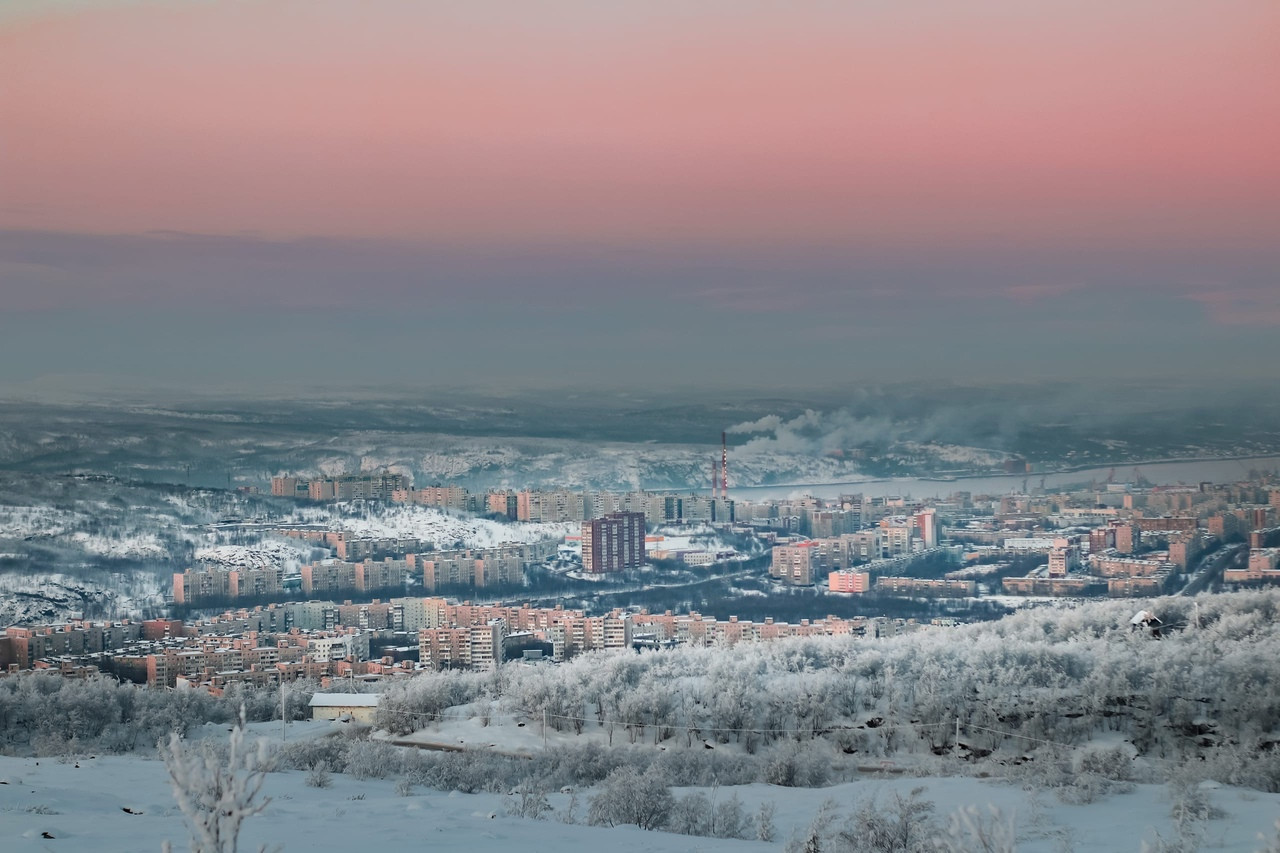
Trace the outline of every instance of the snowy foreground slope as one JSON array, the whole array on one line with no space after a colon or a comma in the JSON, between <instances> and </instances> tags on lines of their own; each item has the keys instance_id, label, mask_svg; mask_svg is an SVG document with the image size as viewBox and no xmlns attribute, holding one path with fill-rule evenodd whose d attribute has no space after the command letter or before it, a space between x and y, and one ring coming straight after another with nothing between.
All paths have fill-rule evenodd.
<instances>
[{"instance_id":1,"label":"snowy foreground slope","mask_svg":"<svg viewBox=\"0 0 1280 853\"><path fill-rule=\"evenodd\" d=\"M1051 795L1038 795L1004 783L960 778L884 778L872 774L864 780L814 790L755 785L718 789L720 799L737 793L749 812L766 800L776 803L777 842L772 843L693 837L620 826L608 828L563 823L557 814L544 821L506 816L504 796L416 790L407 797L397 793L393 782L333 775L331 788L307 787L303 772L271 773L264 790L273 799L265 812L246 821L240 849L255 850L262 844L288 851L419 850L465 850L469 853L507 853L511 851L596 851L607 848L613 853L780 850L807 827L824 801L831 800L844 813L866 798L879 795L881 801L920 786L940 818L963 806L993 804L1016 821L1019 851L1139 851L1145 843L1175 837L1166 787L1147 784L1084 806L1064 805ZM130 756L85 757L75 761L0 756L0 850L89 851L104 853L160 850L163 840L171 840L177 850L186 849L187 833L169 792L165 768L159 760ZM1222 816L1203 823L1200 849L1250 851L1264 848L1260 833L1272 837L1280 806L1279 795L1213 785L1205 793ZM570 797L558 793L551 804L562 814Z\"/></svg>"},{"instance_id":2,"label":"snowy foreground slope","mask_svg":"<svg viewBox=\"0 0 1280 853\"><path fill-rule=\"evenodd\" d=\"M1023 612L997 622L871 638L831 637L631 654L592 652L557 665L513 663L489 672L440 671L381 684L373 730L359 724L289 723L286 743L271 747L276 772L265 778L270 807L246 821L243 851L265 843L287 850L346 850L375 843L382 850L598 850L603 844L633 850L802 850L810 837L822 853L925 853L960 807L998 808L1020 851L1280 851L1275 828L1280 810L1280 590L1147 601L1173 631L1160 637L1130 628L1133 603L1103 601ZM146 689L105 677L76 679L29 672L0 682L0 850L156 850L165 838L184 850L186 833L152 746L177 731L215 751L241 707L254 737L280 738L280 708L299 713L321 685L297 681L284 690L234 685L221 697L199 691ZM920 833L912 845L844 843L896 820ZM982 849L1006 853L1014 847L969 845L973 835L950 833L945 853ZM644 831L627 823L681 829L691 835ZM764 841L711 840L710 835L755 839L769 825ZM763 802L776 806L770 821L759 809Z\"/></svg>"}]
</instances>

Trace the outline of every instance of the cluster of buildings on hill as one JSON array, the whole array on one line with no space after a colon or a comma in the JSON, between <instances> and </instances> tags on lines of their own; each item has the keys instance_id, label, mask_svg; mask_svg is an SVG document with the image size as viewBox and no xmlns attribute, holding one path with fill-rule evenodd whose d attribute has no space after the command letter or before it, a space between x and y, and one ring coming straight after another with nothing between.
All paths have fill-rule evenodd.
<instances>
[{"instance_id":1,"label":"cluster of buildings on hill","mask_svg":"<svg viewBox=\"0 0 1280 853\"><path fill-rule=\"evenodd\" d=\"M976 496L962 491L932 502L848 494L829 500L808 497L786 500L732 501L722 494L681 496L640 491L621 493L556 490L496 490L477 496L458 486L383 489L387 499L499 514L521 521L582 521L584 570L595 573L616 571L645 564L643 521L620 523L619 518L646 518L654 524L706 521L777 541L769 574L780 583L805 586L823 582L830 591L856 594L873 591L912 596L970 596L981 590L975 578L958 573L939 578L912 578L908 569L911 560L948 542L964 544L972 560L1004 555L1043 554L1046 563L1025 577L1002 577L996 591L1019 595L1145 595L1163 592L1213 543L1275 527L1280 491L1258 483L1141 488L1110 484L1074 493ZM423 577L427 591L455 584L479 586L519 579L514 565L471 568L458 562L464 555L446 560L429 575L409 561L390 570ZM341 560L356 561L380 555L402 557L422 551L409 541L353 540L339 533L318 533ZM1227 583L1251 583L1278 578L1265 555L1251 559L1248 569L1228 570ZM328 478L320 491L393 486L387 478ZM354 589L362 588L351 567L339 566L311 571L340 577ZM279 477L272 490L283 494L302 488ZM698 554L690 564L715 562L713 554ZM337 589L312 581L307 590ZM317 481L302 481L310 490Z\"/></svg>"},{"instance_id":2,"label":"cluster of buildings on hill","mask_svg":"<svg viewBox=\"0 0 1280 853\"><path fill-rule=\"evenodd\" d=\"M378 500L435 507L474 514L503 516L512 521L554 523L581 522L620 512L640 513L656 524L704 522L728 523L734 520L734 501L723 496L687 495L642 491L620 492L555 489L496 490L477 494L457 485L438 485L414 489L402 475L377 474L319 478L276 477L272 479L271 492L275 496L314 500Z\"/></svg>"},{"instance_id":3,"label":"cluster of buildings on hill","mask_svg":"<svg viewBox=\"0 0 1280 853\"><path fill-rule=\"evenodd\" d=\"M411 552L402 549L418 550L425 544L415 539L401 540L382 540L377 553L394 555L359 559L329 558L301 566L296 576L288 576L280 565L241 567L204 562L173 575L173 600L176 605L221 606L238 599L270 598L294 591L305 595L371 593L403 588L410 579L421 584L427 592L447 587L487 587L522 583L525 565L542 561L557 553L557 540L526 544L513 544L493 548ZM339 533L322 536L315 541L325 541L327 536L343 546L343 553L365 549L345 547L359 545L363 540L349 540Z\"/></svg>"},{"instance_id":4,"label":"cluster of buildings on hill","mask_svg":"<svg viewBox=\"0 0 1280 853\"><path fill-rule=\"evenodd\" d=\"M307 479L295 477L273 477L271 483L272 496L322 501L329 500L392 500L394 493L410 489L410 481L406 476L384 472Z\"/></svg>"},{"instance_id":5,"label":"cluster of buildings on hill","mask_svg":"<svg viewBox=\"0 0 1280 853\"><path fill-rule=\"evenodd\" d=\"M1249 535L1253 549L1247 569L1227 569L1223 579L1228 583L1280 581L1280 557L1261 547L1267 531L1276 528L1280 491L1253 482L1222 486L1206 483L1194 487L1112 488L1074 493L977 497L963 492L926 504L893 497L874 502L847 495L831 502L811 498L778 505L776 517L795 519L791 527L824 533L861 524L859 529L775 545L770 575L784 584L807 585L824 580L830 592L861 594L873 591L916 597L966 597L978 594L980 572L957 570L935 577L908 577L911 562L952 544L968 562L1033 555L1043 556L1044 564L1024 577L1002 577L992 591L1018 595L1109 595L1118 597L1158 594L1169 590L1175 580L1190 570L1209 547Z\"/></svg>"},{"instance_id":6,"label":"cluster of buildings on hill","mask_svg":"<svg viewBox=\"0 0 1280 853\"><path fill-rule=\"evenodd\" d=\"M1269 548L1256 547L1251 549L1246 567L1238 569L1225 569L1224 574L1224 581L1228 583L1272 583L1280 581L1280 548L1273 547Z\"/></svg>"},{"instance_id":7,"label":"cluster of buildings on hill","mask_svg":"<svg viewBox=\"0 0 1280 853\"><path fill-rule=\"evenodd\" d=\"M382 678L441 668L490 669L507 660L549 659L557 662L591 650L622 650L680 645L733 645L794 637L841 636L883 636L919 627L907 620L826 618L795 623L711 619L698 614L612 612L592 618L579 610L453 603L441 598L403 598L360 604L313 601L288 603L224 613L191 623L173 620L105 622L77 621L68 624L9 628L0 639L0 671L11 673L41 668L78 676L105 669L124 679L156 686L200 686L215 690L237 682L268 684L298 679Z\"/></svg>"},{"instance_id":8,"label":"cluster of buildings on hill","mask_svg":"<svg viewBox=\"0 0 1280 853\"><path fill-rule=\"evenodd\" d=\"M420 583L425 591L468 587L478 589L522 584L526 567L557 555L559 540L554 539L480 549L435 550L431 544L414 538L353 538L344 532L298 528L274 528L272 533L313 542L332 549L338 556L302 565L296 575L288 575L280 565L229 566L215 562L203 562L173 575L172 599L176 605L221 606L239 599L264 600L294 592L307 596L328 594L373 593L404 588L407 582ZM581 523L582 570L595 574L625 571L646 565L646 522L643 513L614 512Z\"/></svg>"},{"instance_id":9,"label":"cluster of buildings on hill","mask_svg":"<svg viewBox=\"0 0 1280 853\"><path fill-rule=\"evenodd\" d=\"M1260 548L1267 532L1275 528L1280 507L1280 491L1258 483L1217 484L1205 483L1194 485L1140 489L1117 485L1079 495L1012 495L1002 497L990 520L970 521L946 531L951 538L968 543L971 556L1043 554L1046 563L1025 577L1004 577L1000 584L1006 593L1022 595L1107 595L1118 597L1154 595L1170 591L1175 580L1193 569L1207 548L1248 537L1253 548ZM1228 583L1263 579L1227 569L1222 579Z\"/></svg>"},{"instance_id":10,"label":"cluster of buildings on hill","mask_svg":"<svg viewBox=\"0 0 1280 853\"><path fill-rule=\"evenodd\" d=\"M770 575L785 584L809 586L822 577L844 572L866 563L901 564L904 558L930 551L938 546L940 530L936 508L922 506L909 515L886 515L870 528L773 546ZM862 592L866 589L841 589L835 591ZM843 577L836 584L845 584L847 579Z\"/></svg>"}]
</instances>

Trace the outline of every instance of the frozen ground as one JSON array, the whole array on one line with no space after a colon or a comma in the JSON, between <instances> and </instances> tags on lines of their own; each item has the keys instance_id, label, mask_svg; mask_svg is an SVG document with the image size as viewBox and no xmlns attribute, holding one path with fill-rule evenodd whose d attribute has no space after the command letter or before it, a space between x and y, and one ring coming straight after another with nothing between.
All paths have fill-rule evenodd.
<instances>
[{"instance_id":1,"label":"frozen ground","mask_svg":"<svg viewBox=\"0 0 1280 853\"><path fill-rule=\"evenodd\" d=\"M0 625L38 624L58 621L85 614L100 616L118 612L131 613L141 612L144 608L163 604L163 589L160 580L150 573L136 571L116 573L98 580L82 578L54 572L33 576L11 573L0 574Z\"/></svg>"},{"instance_id":2,"label":"frozen ground","mask_svg":"<svg viewBox=\"0 0 1280 853\"><path fill-rule=\"evenodd\" d=\"M280 845L284 851L415 850L466 850L472 853L557 850L562 851L729 851L780 850L788 839L807 826L823 802L831 800L843 813L868 797L886 798L921 785L940 818L963 805L994 805L1016 820L1020 852L1036 853L1066 850L1135 853L1158 832L1167 840L1174 836L1165 787L1148 785L1083 806L1064 805L1048 794L1037 795L1000 783L961 778L869 778L822 789L781 788L760 784L717 790L718 799L738 795L750 813L766 800L776 803L777 841L773 844L645 832L632 827L601 828L563 823L558 815L542 822L506 816L504 796L496 794L459 794L418 789L408 796L397 795L393 780L360 780L335 774L329 789L307 787L304 772L271 773L264 790L273 799L265 812L246 821L241 849ZM81 757L77 760L0 757L0 850L85 850L100 853L158 851L166 838L185 850L187 833L168 790L165 769L159 760L116 756ZM1280 809L1278 796L1217 786L1207 793L1225 817L1202 822L1201 850L1250 851L1264 847L1258 833L1271 833ZM551 802L559 816L568 806L569 795L555 794ZM578 800L577 816L584 815L589 792Z\"/></svg>"},{"instance_id":3,"label":"frozen ground","mask_svg":"<svg viewBox=\"0 0 1280 853\"><path fill-rule=\"evenodd\" d=\"M416 538L431 541L437 548L446 549L461 541L469 548L488 548L506 544L531 543L550 538L562 538L569 533L577 533L581 525L571 524L500 522L478 517L451 514L434 508L414 505L388 505L366 515L357 515L358 507L339 505L341 516L336 525L355 536Z\"/></svg>"},{"instance_id":4,"label":"frozen ground","mask_svg":"<svg viewBox=\"0 0 1280 853\"><path fill-rule=\"evenodd\" d=\"M295 543L276 540L266 540L252 547L240 545L221 545L197 550L194 556L196 561L229 567L260 568L278 566L288 569L295 569L306 560L309 551Z\"/></svg>"}]
</instances>

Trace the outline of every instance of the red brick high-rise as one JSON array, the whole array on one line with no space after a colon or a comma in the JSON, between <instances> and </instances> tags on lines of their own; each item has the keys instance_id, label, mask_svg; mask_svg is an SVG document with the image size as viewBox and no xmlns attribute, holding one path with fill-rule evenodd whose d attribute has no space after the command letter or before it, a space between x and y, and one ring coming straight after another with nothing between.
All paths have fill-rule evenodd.
<instances>
[{"instance_id":1,"label":"red brick high-rise","mask_svg":"<svg viewBox=\"0 0 1280 853\"><path fill-rule=\"evenodd\" d=\"M582 522L582 554L584 571L594 573L613 572L642 567L646 562L645 539L645 514L638 512L615 512L600 518Z\"/></svg>"}]
</instances>

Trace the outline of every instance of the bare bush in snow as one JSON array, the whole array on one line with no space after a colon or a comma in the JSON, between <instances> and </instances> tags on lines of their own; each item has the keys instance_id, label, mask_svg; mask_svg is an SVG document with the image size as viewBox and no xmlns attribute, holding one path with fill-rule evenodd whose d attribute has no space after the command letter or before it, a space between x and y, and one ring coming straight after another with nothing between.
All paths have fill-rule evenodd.
<instances>
[{"instance_id":1,"label":"bare bush in snow","mask_svg":"<svg viewBox=\"0 0 1280 853\"><path fill-rule=\"evenodd\" d=\"M955 811L949 816L946 830L934 838L933 842L937 850L947 853L1013 853L1016 849L1016 834L1015 823L1012 818L1005 819L998 807L990 806L985 810L972 806Z\"/></svg>"},{"instance_id":2,"label":"bare bush in snow","mask_svg":"<svg viewBox=\"0 0 1280 853\"><path fill-rule=\"evenodd\" d=\"M246 743L246 726L242 712L240 720L231 733L226 753L221 755L208 741L195 746L174 733L161 751L170 779L172 792L190 830L192 853L236 853L239 834L244 820L263 811L271 799L260 794L268 769L268 760L265 740L259 740L255 747Z\"/></svg>"}]
</instances>

